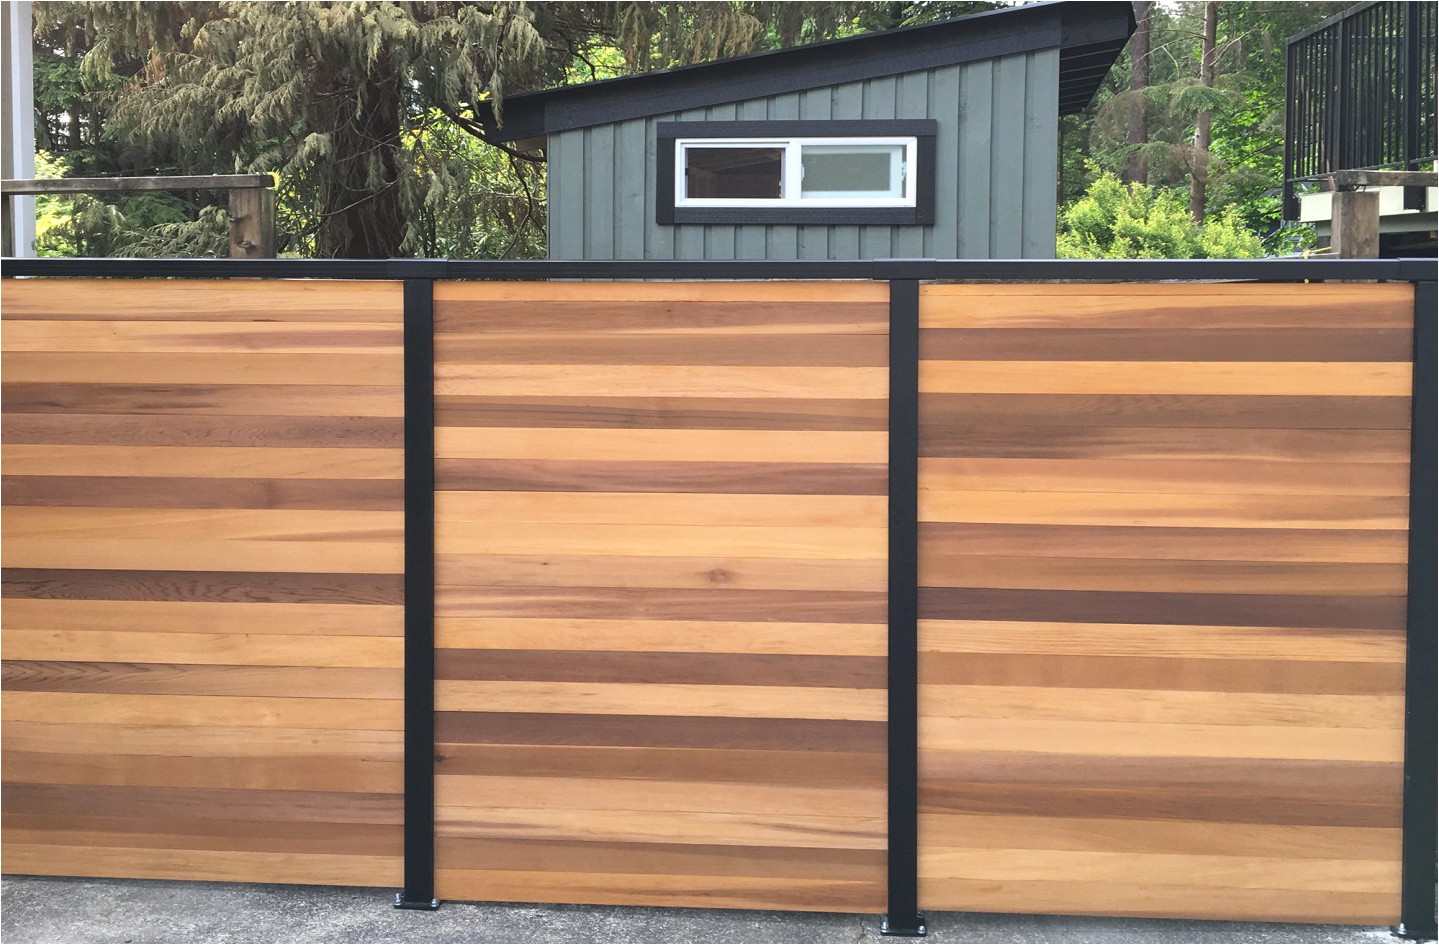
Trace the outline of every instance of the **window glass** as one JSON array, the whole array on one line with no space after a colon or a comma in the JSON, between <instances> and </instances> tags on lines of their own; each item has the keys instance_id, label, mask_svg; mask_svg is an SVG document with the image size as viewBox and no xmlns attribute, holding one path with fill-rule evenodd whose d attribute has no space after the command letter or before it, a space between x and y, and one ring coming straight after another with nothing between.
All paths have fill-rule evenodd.
<instances>
[{"instance_id":1,"label":"window glass","mask_svg":"<svg viewBox=\"0 0 1439 945\"><path fill-rule=\"evenodd\" d=\"M691 198L723 198L778 199L781 195L784 147L690 147L685 148L685 169L686 195Z\"/></svg>"},{"instance_id":2,"label":"window glass","mask_svg":"<svg viewBox=\"0 0 1439 945\"><path fill-rule=\"evenodd\" d=\"M889 197L903 197L903 145L804 145L801 150L802 174L802 197L842 197L846 196Z\"/></svg>"}]
</instances>

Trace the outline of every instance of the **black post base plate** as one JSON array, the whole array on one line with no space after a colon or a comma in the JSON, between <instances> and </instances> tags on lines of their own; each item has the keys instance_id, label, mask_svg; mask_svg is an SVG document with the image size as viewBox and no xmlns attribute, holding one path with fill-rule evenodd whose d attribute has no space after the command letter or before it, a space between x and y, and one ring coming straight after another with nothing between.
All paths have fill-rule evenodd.
<instances>
[{"instance_id":1,"label":"black post base plate","mask_svg":"<svg viewBox=\"0 0 1439 945\"><path fill-rule=\"evenodd\" d=\"M403 893L397 893L393 904L395 909L410 910L414 910L433 911L438 909L440 905L439 900L435 899L414 901L406 900Z\"/></svg>"},{"instance_id":2,"label":"black post base plate","mask_svg":"<svg viewBox=\"0 0 1439 945\"><path fill-rule=\"evenodd\" d=\"M887 915L882 919L880 930L881 934L886 936L907 937L924 937L927 933L926 919L923 913L916 913L911 916L901 917L894 917Z\"/></svg>"},{"instance_id":3,"label":"black post base plate","mask_svg":"<svg viewBox=\"0 0 1439 945\"><path fill-rule=\"evenodd\" d=\"M1412 941L1436 941L1436 925L1431 923L1425 927L1414 927L1402 923L1393 928L1394 935Z\"/></svg>"}]
</instances>

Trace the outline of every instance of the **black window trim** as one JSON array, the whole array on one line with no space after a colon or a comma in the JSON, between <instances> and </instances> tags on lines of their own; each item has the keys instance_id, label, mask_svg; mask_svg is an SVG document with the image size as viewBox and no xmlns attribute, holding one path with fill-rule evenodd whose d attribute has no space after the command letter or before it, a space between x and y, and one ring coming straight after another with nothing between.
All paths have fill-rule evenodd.
<instances>
[{"instance_id":1,"label":"black window trim","mask_svg":"<svg viewBox=\"0 0 1439 945\"><path fill-rule=\"evenodd\" d=\"M932 119L876 119L872 120L725 121L681 121L657 123L656 222L660 225L702 224L741 225L933 225L935 221L935 143L938 122ZM863 137L868 136L911 136L917 139L915 178L915 207L675 207L675 146L678 138L724 138Z\"/></svg>"}]
</instances>

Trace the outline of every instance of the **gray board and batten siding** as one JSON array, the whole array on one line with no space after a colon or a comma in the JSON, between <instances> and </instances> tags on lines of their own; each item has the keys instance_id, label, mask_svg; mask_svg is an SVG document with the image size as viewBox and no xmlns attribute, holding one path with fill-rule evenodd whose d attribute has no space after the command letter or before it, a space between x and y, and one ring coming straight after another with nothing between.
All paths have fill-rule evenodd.
<instances>
[{"instance_id":1,"label":"gray board and batten siding","mask_svg":"<svg viewBox=\"0 0 1439 945\"><path fill-rule=\"evenodd\" d=\"M547 145L549 256L561 259L736 259L1047 258L1054 257L1058 136L1060 49L1052 48L766 97L549 133ZM935 225L775 225L661 224L656 223L657 123L671 121L896 119L937 119L935 166Z\"/></svg>"}]
</instances>

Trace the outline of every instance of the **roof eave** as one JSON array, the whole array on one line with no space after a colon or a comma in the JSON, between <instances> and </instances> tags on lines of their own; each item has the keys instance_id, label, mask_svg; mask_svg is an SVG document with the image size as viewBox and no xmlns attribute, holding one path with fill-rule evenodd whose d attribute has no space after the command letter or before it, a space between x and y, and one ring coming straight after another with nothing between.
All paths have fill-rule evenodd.
<instances>
[{"instance_id":1,"label":"roof eave","mask_svg":"<svg viewBox=\"0 0 1439 945\"><path fill-rule=\"evenodd\" d=\"M483 116L493 141L506 142L546 137L550 133L912 72L1055 47L1061 48L1061 114L1081 108L1089 101L1104 75L1090 84L1087 74L1079 90L1064 89L1064 55L1072 50L1075 62L1095 52L1105 53L1117 42L1120 49L1135 27L1130 3L1113 2L1076 4L1041 3L952 20L665 71L514 96L504 103L502 128L488 115ZM1084 101L1075 109L1076 94L1084 94ZM844 56L835 56L835 46L843 46Z\"/></svg>"}]
</instances>

